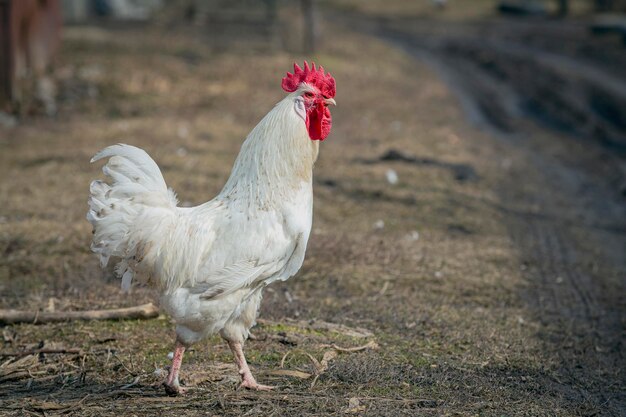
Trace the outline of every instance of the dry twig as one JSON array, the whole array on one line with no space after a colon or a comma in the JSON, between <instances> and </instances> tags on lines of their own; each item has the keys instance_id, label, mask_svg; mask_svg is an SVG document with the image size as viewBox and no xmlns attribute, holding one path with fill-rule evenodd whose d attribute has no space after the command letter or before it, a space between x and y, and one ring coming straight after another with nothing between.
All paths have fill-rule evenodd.
<instances>
[{"instance_id":1,"label":"dry twig","mask_svg":"<svg viewBox=\"0 0 626 417\"><path fill-rule=\"evenodd\" d=\"M302 379L306 379L314 377L311 386L312 389L316 383L318 378L328 369L330 362L337 357L339 353L352 353L370 349L378 349L379 345L374 341L370 341L369 343L361 346L350 348L345 348L335 345L337 344L325 345L321 345L322 348L331 348L324 352L322 359L319 361L308 352L303 352L310 360L314 368L314 374L295 370L288 370L282 369L270 372L272 373L269 374L296 377ZM281 360L280 367L284 368L285 362L288 356L295 352L293 350L287 352Z\"/></svg>"},{"instance_id":2,"label":"dry twig","mask_svg":"<svg viewBox=\"0 0 626 417\"><path fill-rule=\"evenodd\" d=\"M10 310L0 310L0 323L4 324L27 323L40 324L54 322L59 322L77 320L110 320L133 319L146 319L158 317L158 309L153 303L149 303L139 306L126 308L99 310L75 311L59 312L61 311L49 312Z\"/></svg>"},{"instance_id":3,"label":"dry twig","mask_svg":"<svg viewBox=\"0 0 626 417\"><path fill-rule=\"evenodd\" d=\"M78 348L69 348L67 349L63 348L59 349L45 348L40 349L33 349L20 352L16 352L0 353L0 356L6 356L4 357L13 356L18 356L18 357L31 355L44 354L77 354L82 355L83 351Z\"/></svg>"}]
</instances>

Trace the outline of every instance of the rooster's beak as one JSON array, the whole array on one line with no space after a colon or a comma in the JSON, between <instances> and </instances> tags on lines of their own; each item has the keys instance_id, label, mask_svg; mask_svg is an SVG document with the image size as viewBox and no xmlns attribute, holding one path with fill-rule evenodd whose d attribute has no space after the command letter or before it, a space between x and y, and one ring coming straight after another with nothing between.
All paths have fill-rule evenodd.
<instances>
[{"instance_id":1,"label":"rooster's beak","mask_svg":"<svg viewBox=\"0 0 626 417\"><path fill-rule=\"evenodd\" d=\"M331 98L326 98L328 99L324 99L324 103L327 105L331 105L336 106L336 104L335 100Z\"/></svg>"}]
</instances>

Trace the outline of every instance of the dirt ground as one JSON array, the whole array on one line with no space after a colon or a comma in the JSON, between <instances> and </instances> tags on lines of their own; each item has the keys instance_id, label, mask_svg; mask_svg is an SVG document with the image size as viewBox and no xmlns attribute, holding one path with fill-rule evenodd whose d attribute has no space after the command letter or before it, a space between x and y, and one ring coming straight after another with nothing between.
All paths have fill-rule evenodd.
<instances>
[{"instance_id":1,"label":"dirt ground","mask_svg":"<svg viewBox=\"0 0 626 417\"><path fill-rule=\"evenodd\" d=\"M217 336L199 344L185 357L181 375L190 395L178 398L165 397L160 386L174 340L173 324L164 316L151 320L3 326L0 365L0 414L102 416L179 414L184 415L340 415L621 416L626 409L624 341L626 320L626 210L622 92L626 84L617 66L625 51L618 40L588 35L583 16L567 21L519 22L458 10L408 13L398 1L362 3L344 0L324 6L321 50L313 58L334 74L338 85L333 131L323 144L315 172L314 226L304 267L297 276L266 291L254 340L247 342L246 353L260 382L278 386L270 393L236 391L238 379L228 348ZM102 173L87 161L96 151L112 143L123 142L143 147L157 162L183 205L201 204L221 190L244 136L283 94L279 81L292 62L307 57L283 51L271 33L240 32L226 39L163 18L147 26L105 24L67 27L58 69L60 114L54 119L34 117L0 133L0 297L3 308L63 311L136 305L154 299L150 288L136 288L125 296L111 271L102 272L89 248L91 229L85 218L88 183ZM607 115L582 98L590 91L609 91L613 111ZM60 354L19 354L40 348L79 350ZM579 41L595 54L570 46Z\"/></svg>"}]
</instances>

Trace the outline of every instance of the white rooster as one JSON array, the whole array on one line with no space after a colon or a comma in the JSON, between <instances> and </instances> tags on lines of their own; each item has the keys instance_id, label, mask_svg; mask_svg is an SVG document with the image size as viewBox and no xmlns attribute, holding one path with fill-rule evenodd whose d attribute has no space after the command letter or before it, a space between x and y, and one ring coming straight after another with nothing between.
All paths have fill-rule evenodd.
<instances>
[{"instance_id":1,"label":"white rooster","mask_svg":"<svg viewBox=\"0 0 626 417\"><path fill-rule=\"evenodd\" d=\"M156 163L141 148L120 144L111 146L94 155L92 162L109 157L102 171L111 179L110 184L100 181L91 182L88 218L94 229L92 250L99 254L102 266L106 266L110 257L119 259L115 272L122 277L122 288L127 291L135 274L147 277L160 291L160 306L175 319L177 338L173 361L164 386L170 396L183 393L178 377L184 351L192 344L217 332L226 340L234 355L242 380L241 387L260 390L272 388L257 383L248 366L243 351L243 345L256 318L264 287L274 281L287 279L295 274L302 266L312 221L312 169L318 155L320 141L328 137L332 122L328 105L335 105L335 81L329 73L305 62L303 69L294 63L294 73L283 78L282 86L289 94L266 115L247 137L236 160L229 179L219 195L207 203L191 208L178 207L174 192L168 188Z\"/></svg>"}]
</instances>

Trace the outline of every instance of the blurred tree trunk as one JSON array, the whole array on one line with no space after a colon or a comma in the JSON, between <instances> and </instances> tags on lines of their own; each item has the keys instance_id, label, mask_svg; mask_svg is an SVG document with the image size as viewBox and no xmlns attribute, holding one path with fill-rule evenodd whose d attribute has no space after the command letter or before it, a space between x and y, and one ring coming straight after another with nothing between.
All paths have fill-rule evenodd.
<instances>
[{"instance_id":1,"label":"blurred tree trunk","mask_svg":"<svg viewBox=\"0 0 626 417\"><path fill-rule=\"evenodd\" d=\"M264 0L266 8L266 24L268 28L270 40L271 44L275 45L279 48L281 43L280 38L278 16L278 0Z\"/></svg>"},{"instance_id":2,"label":"blurred tree trunk","mask_svg":"<svg viewBox=\"0 0 626 417\"><path fill-rule=\"evenodd\" d=\"M595 10L601 12L626 12L626 0L594 0L595 6Z\"/></svg>"},{"instance_id":3,"label":"blurred tree trunk","mask_svg":"<svg viewBox=\"0 0 626 417\"><path fill-rule=\"evenodd\" d=\"M12 93L12 70L13 66L12 53L12 49L10 41L10 27L11 5L9 0L0 0L0 111L5 111L9 109L9 104L12 98L11 91Z\"/></svg>"},{"instance_id":4,"label":"blurred tree trunk","mask_svg":"<svg viewBox=\"0 0 626 417\"><path fill-rule=\"evenodd\" d=\"M566 16L569 12L569 0L558 0L558 15L561 16Z\"/></svg>"},{"instance_id":5,"label":"blurred tree trunk","mask_svg":"<svg viewBox=\"0 0 626 417\"><path fill-rule=\"evenodd\" d=\"M304 51L307 53L311 53L315 52L316 48L317 32L315 12L314 0L301 0L301 6L303 15L304 31L303 29L304 39Z\"/></svg>"},{"instance_id":6,"label":"blurred tree trunk","mask_svg":"<svg viewBox=\"0 0 626 417\"><path fill-rule=\"evenodd\" d=\"M265 0L266 6L266 18L269 25L274 25L276 22L278 13L277 8L277 1L275 0Z\"/></svg>"},{"instance_id":7,"label":"blurred tree trunk","mask_svg":"<svg viewBox=\"0 0 626 417\"><path fill-rule=\"evenodd\" d=\"M613 6L613 0L595 0L595 10L597 11L604 12L612 10Z\"/></svg>"}]
</instances>

